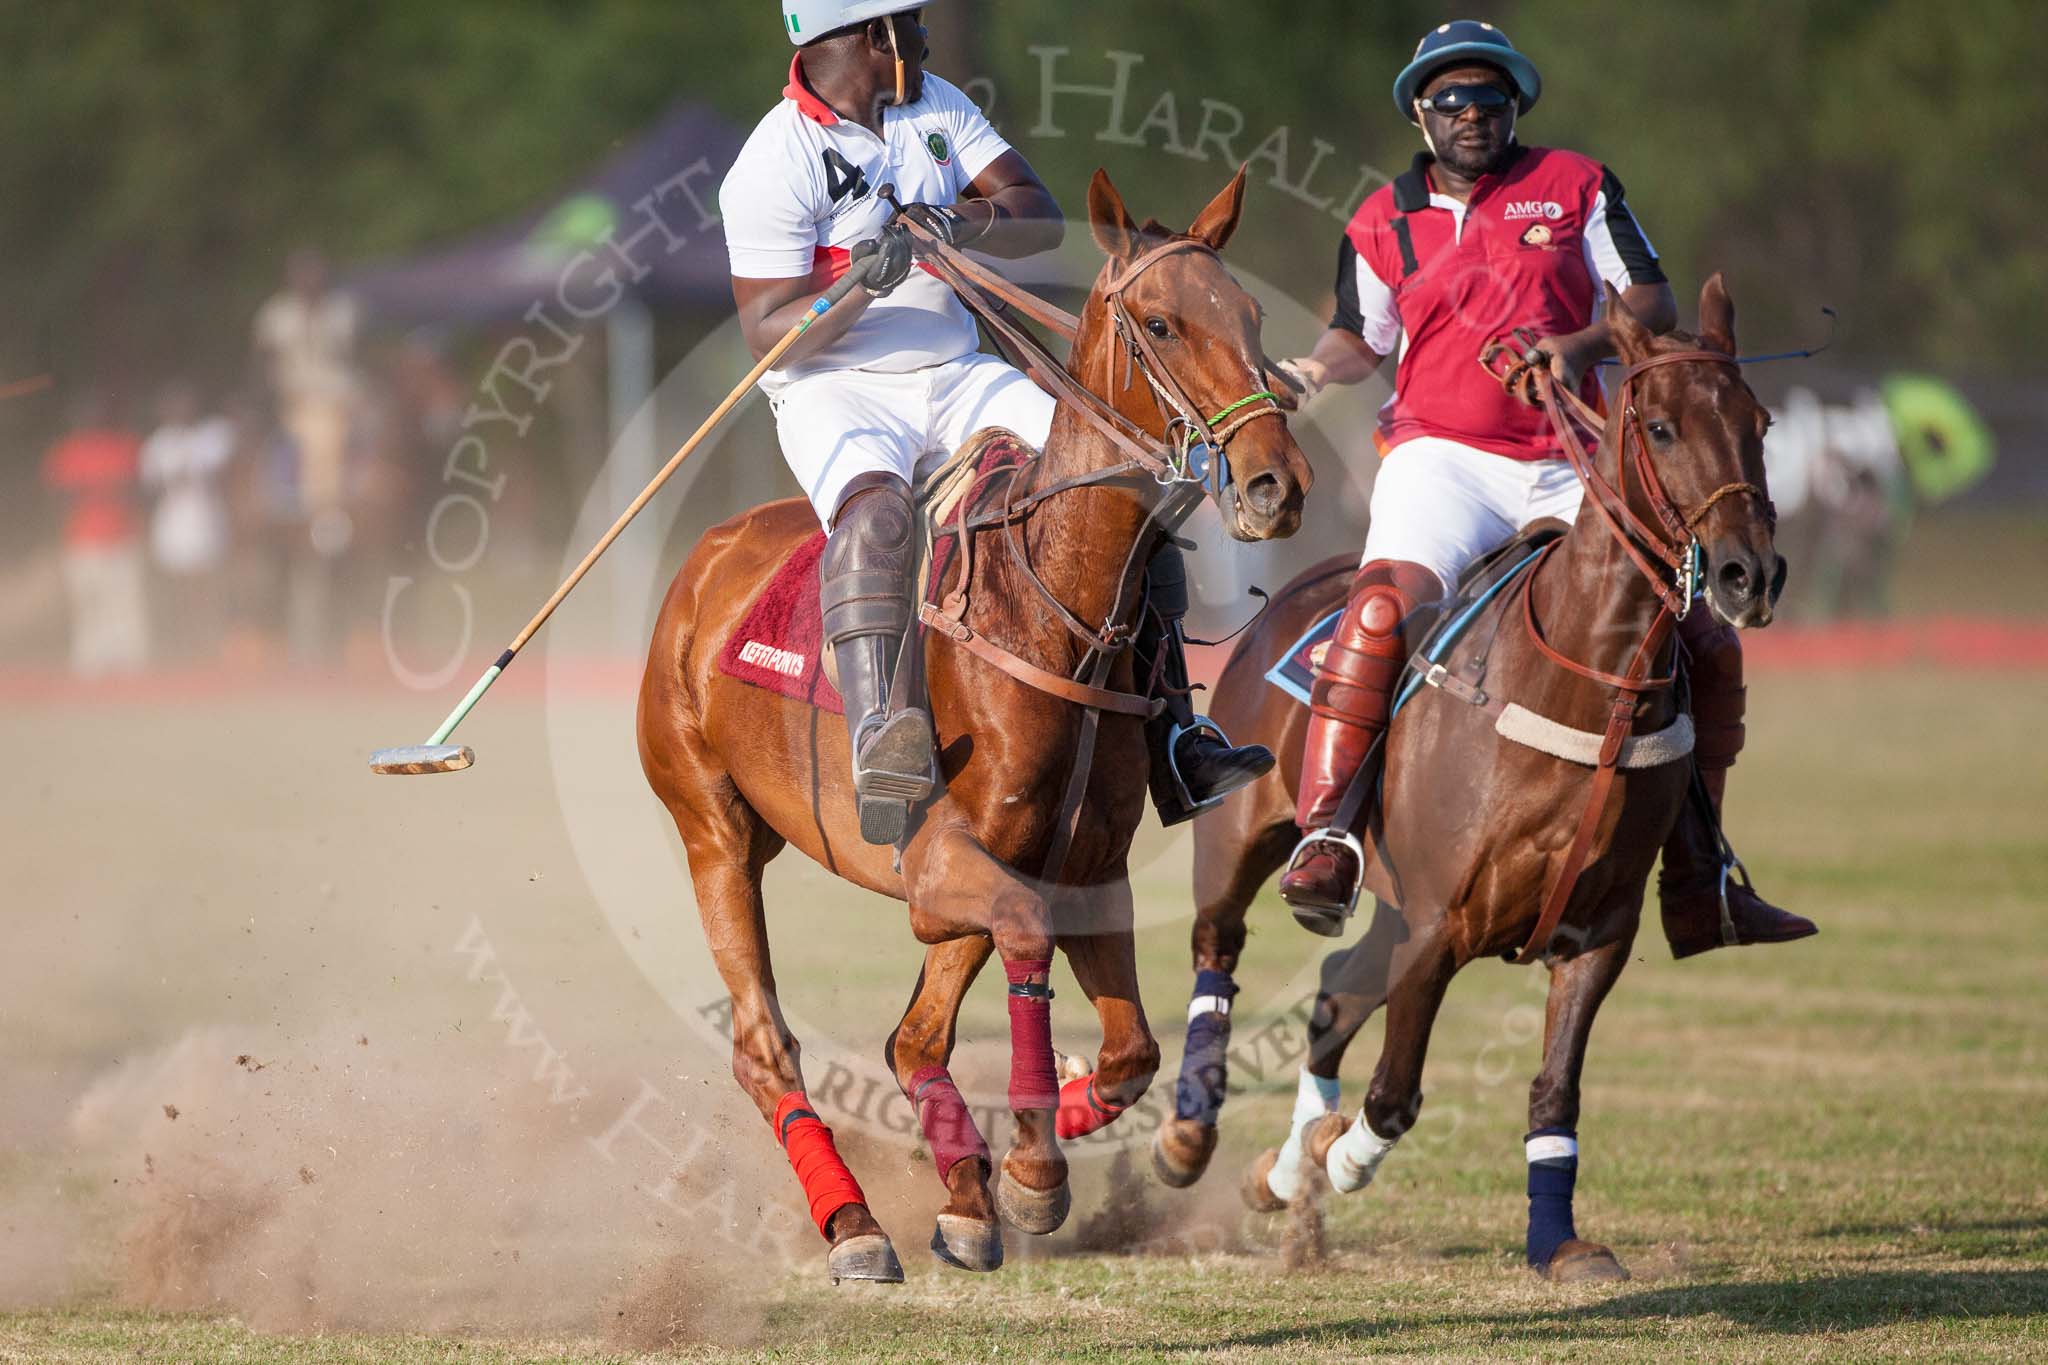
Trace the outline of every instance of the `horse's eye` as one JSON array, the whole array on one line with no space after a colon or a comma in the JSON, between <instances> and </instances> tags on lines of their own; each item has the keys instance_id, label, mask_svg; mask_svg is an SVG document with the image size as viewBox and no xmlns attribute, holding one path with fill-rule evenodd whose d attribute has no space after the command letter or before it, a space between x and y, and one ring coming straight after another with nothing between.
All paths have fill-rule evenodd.
<instances>
[{"instance_id":1,"label":"horse's eye","mask_svg":"<svg viewBox=\"0 0 2048 1365\"><path fill-rule=\"evenodd\" d=\"M1668 447L1675 441L1675 434L1668 424L1660 420L1653 420L1646 423L1646 432L1653 443L1660 447Z\"/></svg>"},{"instance_id":2,"label":"horse's eye","mask_svg":"<svg viewBox=\"0 0 2048 1365\"><path fill-rule=\"evenodd\" d=\"M1147 319L1145 325L1148 332L1156 339L1165 340L1171 339L1172 333L1168 324L1161 318L1155 316Z\"/></svg>"}]
</instances>

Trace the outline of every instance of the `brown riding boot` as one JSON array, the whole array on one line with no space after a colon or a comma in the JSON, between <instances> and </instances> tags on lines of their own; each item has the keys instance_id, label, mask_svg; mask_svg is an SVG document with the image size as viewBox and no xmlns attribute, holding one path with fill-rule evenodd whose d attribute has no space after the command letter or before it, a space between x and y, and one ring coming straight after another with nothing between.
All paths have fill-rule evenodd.
<instances>
[{"instance_id":1,"label":"brown riding boot","mask_svg":"<svg viewBox=\"0 0 2048 1365\"><path fill-rule=\"evenodd\" d=\"M1363 865L1355 830L1331 829L1345 795L1373 745L1388 727L1392 701L1409 655L1408 625L1421 606L1436 604L1444 592L1433 571L1407 562L1377 561L1362 568L1324 659L1318 664L1297 804L1297 821L1305 836L1279 886L1303 927L1326 936L1337 936L1355 904Z\"/></svg>"},{"instance_id":2,"label":"brown riding boot","mask_svg":"<svg viewBox=\"0 0 2048 1365\"><path fill-rule=\"evenodd\" d=\"M1688 795L1678 821L1664 847L1659 882L1663 924L1675 958L1682 959L1720 947L1793 941L1819 933L1815 923L1771 905L1755 892L1722 835L1720 819L1728 774L1744 745L1746 702L1740 640L1734 628L1718 623L1701 603L1679 628L1688 657L1693 713L1697 735L1695 758L1698 781Z\"/></svg>"}]
</instances>

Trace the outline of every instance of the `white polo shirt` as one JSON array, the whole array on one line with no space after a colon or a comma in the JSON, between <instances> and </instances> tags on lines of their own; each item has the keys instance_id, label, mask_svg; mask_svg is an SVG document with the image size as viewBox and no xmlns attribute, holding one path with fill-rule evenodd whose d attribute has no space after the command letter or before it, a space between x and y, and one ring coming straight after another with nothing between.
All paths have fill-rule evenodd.
<instances>
[{"instance_id":1,"label":"white polo shirt","mask_svg":"<svg viewBox=\"0 0 2048 1365\"><path fill-rule=\"evenodd\" d=\"M954 86L927 72L919 102L885 111L885 139L839 117L803 81L800 58L793 66L783 102L763 119L744 147L719 193L733 276L752 279L810 279L820 293L847 271L852 246L878 235L893 211L876 191L893 183L899 202L951 206L987 167L1010 149L977 107ZM804 377L843 369L906 374L950 362L977 351L980 339L972 319L947 286L920 270L888 297L875 300L851 330L831 347L763 381L770 394Z\"/></svg>"}]
</instances>

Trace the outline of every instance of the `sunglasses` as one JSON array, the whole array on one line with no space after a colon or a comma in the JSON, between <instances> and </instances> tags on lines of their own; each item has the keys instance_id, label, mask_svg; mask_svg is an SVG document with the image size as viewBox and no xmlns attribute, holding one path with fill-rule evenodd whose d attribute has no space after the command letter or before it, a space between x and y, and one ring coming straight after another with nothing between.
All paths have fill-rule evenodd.
<instances>
[{"instance_id":1,"label":"sunglasses","mask_svg":"<svg viewBox=\"0 0 2048 1365\"><path fill-rule=\"evenodd\" d=\"M1493 85L1460 85L1447 87L1417 101L1419 106L1444 117L1456 117L1469 108L1477 108L1484 117L1498 117L1512 106L1514 101L1508 93Z\"/></svg>"}]
</instances>

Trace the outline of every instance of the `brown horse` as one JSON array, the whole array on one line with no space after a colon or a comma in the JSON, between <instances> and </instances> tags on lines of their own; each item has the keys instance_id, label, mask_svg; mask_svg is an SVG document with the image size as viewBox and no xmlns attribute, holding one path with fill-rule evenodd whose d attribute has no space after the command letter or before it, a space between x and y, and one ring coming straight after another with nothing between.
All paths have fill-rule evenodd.
<instances>
[{"instance_id":1,"label":"brown horse","mask_svg":"<svg viewBox=\"0 0 2048 1365\"><path fill-rule=\"evenodd\" d=\"M1627 380L1590 465L1586 506L1560 542L1476 615L1429 687L1420 683L1387 737L1379 820L1367 833L1367 884L1380 905L1362 941L1326 960L1293 1134L1246 1172L1245 1196L1256 1208L1277 1208L1301 1189L1303 1150L1341 1190L1358 1188L1419 1115L1421 1074L1432 1024L1452 976L1478 958L1543 956L1551 975L1542 1067L1530 1093L1531 1264L1557 1279L1623 1275L1607 1249L1577 1240L1569 1218L1581 1071L1595 1014L1629 959L1650 870L1686 796L1691 764L1644 749L1651 766L1596 772L1503 735L1496 723L1507 701L1598 742L1625 734L1691 736L1668 676L1676 672L1673 620L1692 605L1690 571L1676 587L1659 562L1692 566L1704 551L1706 596L1721 619L1740 628L1768 625L1781 577L1761 451L1768 418L1736 368L1732 304L1718 275L1702 291L1700 336L1651 336L1608 291ZM1196 826L1196 996L1218 1006L1191 1022L1176 1117L1155 1138L1155 1166L1168 1184L1191 1184L1207 1168L1224 1094L1229 1002L1250 902L1296 847L1295 799L1309 709L1267 682L1266 671L1315 623L1344 605L1356 565L1347 559L1320 565L1285 588L1266 621L1236 650L1213 697L1213 715L1235 735L1271 746L1282 766ZM1384 1047L1356 1126L1333 1112L1339 1062L1350 1039L1382 1003L1388 1010ZM1582 825L1590 838L1575 885L1561 878ZM1548 892L1558 893L1562 916L1539 932Z\"/></svg>"},{"instance_id":2,"label":"brown horse","mask_svg":"<svg viewBox=\"0 0 2048 1365\"><path fill-rule=\"evenodd\" d=\"M1014 483L1005 514L975 523L940 588L974 645L940 628L929 633L925 670L943 781L898 851L866 845L859 834L845 733L805 704L737 682L718 670L718 652L776 570L817 527L805 502L777 502L710 531L674 580L660 616L640 697L640 746L647 779L676 819L687 853L708 943L733 1000L734 1074L789 1152L839 1278L901 1279L895 1254L804 1095L798 1044L783 1020L769 958L762 869L788 844L859 887L908 902L911 931L930 951L911 1003L888 1045L888 1062L919 1117L949 1195L932 1244L942 1261L993 1270L1003 1258L997 1213L1032 1234L1055 1230L1069 1207L1066 1163L1058 1144L1046 972L1058 945L1097 1010L1104 1037L1090 1095L1107 1117L1138 1099L1160 1056L1138 998L1126 861L1145 797L1147 765L1141 715L1084 710L1068 680L1086 675L1096 698L1140 690L1127 644L1137 608L1134 574L1171 529L1162 500L1189 511L1202 489L1160 458L1136 469L1110 427L1163 454L1188 413L1246 413L1227 429L1192 424L1226 452L1232 480L1209 480L1228 529L1242 541L1289 535L1298 527L1311 472L1277 407L1243 398L1264 385L1257 304L1234 282L1218 255L1240 221L1243 173L1180 235L1135 223L1106 176L1098 172L1088 199L1094 237L1109 258L1081 316L1068 372L1099 397L1092 412L1063 399L1044 453ZM991 1195L992 1161L946 1069L964 993L993 950L1009 970L1015 1140ZM1077 802L1065 800L1084 731L1095 751ZM1034 677L1035 687L991 659L990 645Z\"/></svg>"}]
</instances>

